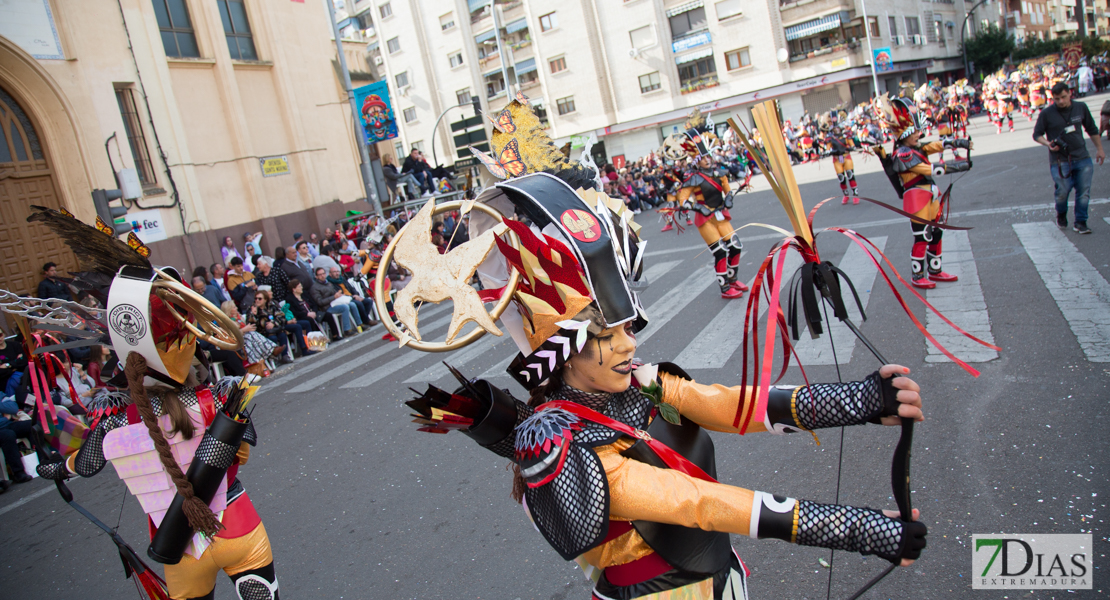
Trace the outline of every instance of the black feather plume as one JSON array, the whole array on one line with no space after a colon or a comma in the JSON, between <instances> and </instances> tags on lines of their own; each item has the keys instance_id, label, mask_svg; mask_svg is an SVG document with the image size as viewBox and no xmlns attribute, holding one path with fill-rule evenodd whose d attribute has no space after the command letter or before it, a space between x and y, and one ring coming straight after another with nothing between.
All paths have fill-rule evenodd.
<instances>
[{"instance_id":1,"label":"black feather plume","mask_svg":"<svg viewBox=\"0 0 1110 600\"><path fill-rule=\"evenodd\" d=\"M102 232L92 226L83 223L74 217L46 207L31 205L35 211L27 218L27 222L41 222L60 236L76 255L82 271L98 273L113 277L123 265L131 265L151 269L149 260L117 238Z\"/></svg>"}]
</instances>

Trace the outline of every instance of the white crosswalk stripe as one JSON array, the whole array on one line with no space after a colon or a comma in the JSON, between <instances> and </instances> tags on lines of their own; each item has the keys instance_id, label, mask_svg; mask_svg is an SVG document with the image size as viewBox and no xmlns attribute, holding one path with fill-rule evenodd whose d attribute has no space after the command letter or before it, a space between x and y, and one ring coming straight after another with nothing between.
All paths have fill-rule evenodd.
<instances>
[{"instance_id":1,"label":"white crosswalk stripe","mask_svg":"<svg viewBox=\"0 0 1110 600\"><path fill-rule=\"evenodd\" d=\"M954 323L969 333L989 343L994 343L990 320L967 231L949 230L943 234L943 270L957 276L959 281L947 283L938 282L937 287L926 292L927 300ZM962 360L969 363L985 362L998 358L998 352L982 346L955 330L934 313L926 310L926 329L936 338L938 342ZM926 341L927 353L926 362L951 362L936 346Z\"/></svg>"},{"instance_id":2,"label":"white crosswalk stripe","mask_svg":"<svg viewBox=\"0 0 1110 600\"><path fill-rule=\"evenodd\" d=\"M1052 222L1012 224L1012 226L1046 286L1074 334L1083 352L1091 362L1110 362L1110 285L1066 236Z\"/></svg>"},{"instance_id":3,"label":"white crosswalk stripe","mask_svg":"<svg viewBox=\"0 0 1110 600\"><path fill-rule=\"evenodd\" d=\"M849 363L858 340L848 327L835 318L830 311L829 315L831 322L824 322L825 333L815 340L809 335L808 328L799 334L800 339L795 345L798 360L802 366L819 365L832 365L838 361L842 364ZM838 267L845 273L854 285L859 296L860 302L866 311L878 272L873 262L859 246L854 243L850 243L846 252L838 263ZM857 326L861 326L861 316L849 287L842 286L842 297L847 309L849 317ZM884 251L887 237L879 236L870 239L880 251ZM832 338L831 344L829 338L830 334Z\"/></svg>"},{"instance_id":4,"label":"white crosswalk stripe","mask_svg":"<svg viewBox=\"0 0 1110 600\"><path fill-rule=\"evenodd\" d=\"M391 342L344 362L340 365L294 387L289 389L284 393L303 393L317 389L340 378L345 374L388 353L397 349L396 342ZM447 314L426 324L422 329L422 336L427 337L428 333L449 324L452 314ZM408 350L406 351L420 355L425 353Z\"/></svg>"},{"instance_id":5,"label":"white crosswalk stripe","mask_svg":"<svg viewBox=\"0 0 1110 600\"><path fill-rule=\"evenodd\" d=\"M647 327L637 334L637 344L641 346L658 332L676 315L705 290L716 283L716 277L712 270L698 265L689 276L646 309L649 320Z\"/></svg>"},{"instance_id":6,"label":"white crosswalk stripe","mask_svg":"<svg viewBox=\"0 0 1110 600\"><path fill-rule=\"evenodd\" d=\"M500 349L507 346L500 345L507 339L511 339L507 334L501 337L485 334L482 338L461 350L447 354L441 354L438 362L404 381L407 383L433 383L451 374L443 363L445 361L452 366L460 369L473 360L484 355L497 352L494 348ZM509 344L515 350L515 345Z\"/></svg>"},{"instance_id":7,"label":"white crosswalk stripe","mask_svg":"<svg viewBox=\"0 0 1110 600\"><path fill-rule=\"evenodd\" d=\"M688 370L695 369L715 369L722 368L743 342L743 325L749 298L743 299L729 300L718 313L686 347L675 359L675 363ZM802 259L794 252L789 252L784 267L780 288L786 284L795 270L802 264ZM761 303L760 318L766 311L766 298L762 298ZM747 285L751 286L753 280L749 280Z\"/></svg>"},{"instance_id":8,"label":"white crosswalk stripe","mask_svg":"<svg viewBox=\"0 0 1110 600\"><path fill-rule=\"evenodd\" d=\"M642 275L642 279L644 279L651 285L684 261L678 260L676 261L665 261L656 263L649 266ZM511 377L506 371L513 358L516 356L516 352L510 352L510 355L503 359L480 375L482 379L491 379L497 377ZM654 322L654 315L651 311L651 309L647 309L649 318Z\"/></svg>"}]
</instances>

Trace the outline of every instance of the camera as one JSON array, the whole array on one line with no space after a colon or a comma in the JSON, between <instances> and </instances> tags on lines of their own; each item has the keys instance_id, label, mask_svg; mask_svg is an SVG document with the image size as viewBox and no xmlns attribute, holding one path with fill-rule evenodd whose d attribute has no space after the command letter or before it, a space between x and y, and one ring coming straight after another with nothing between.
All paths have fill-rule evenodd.
<instances>
[{"instance_id":1,"label":"camera","mask_svg":"<svg viewBox=\"0 0 1110 600\"><path fill-rule=\"evenodd\" d=\"M1053 140L1050 140L1050 144L1056 146L1057 149L1053 151L1059 154L1065 155L1069 154L1069 147L1067 141L1061 136Z\"/></svg>"}]
</instances>

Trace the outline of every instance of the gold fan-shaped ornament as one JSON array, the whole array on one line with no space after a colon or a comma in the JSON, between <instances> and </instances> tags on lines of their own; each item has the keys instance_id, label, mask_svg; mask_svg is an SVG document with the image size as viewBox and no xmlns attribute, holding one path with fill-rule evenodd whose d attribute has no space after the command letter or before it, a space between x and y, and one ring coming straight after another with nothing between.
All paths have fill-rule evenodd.
<instances>
[{"instance_id":1,"label":"gold fan-shaped ornament","mask_svg":"<svg viewBox=\"0 0 1110 600\"><path fill-rule=\"evenodd\" d=\"M374 284L374 297L385 327L405 346L427 352L446 352L469 345L488 332L499 336L503 334L495 323L509 306L521 276L514 268L500 298L491 311L487 311L478 294L469 283L479 265L486 259L495 244L495 237L507 231L514 246L519 247L519 240L503 223L503 215L489 206L471 201L463 202L448 202L436 206L433 199L398 233L384 251ZM441 256L431 241L432 216L460 209L463 214L472 209L478 210L497 220L499 224ZM438 303L446 300L453 301L452 320L445 340L441 342L424 342L419 331L419 318L414 304L422 302ZM383 289L389 263L395 259L399 265L412 273L412 279L393 297L394 313L405 328L399 328L388 315L387 303L389 299ZM458 338L461 328L471 320L479 326Z\"/></svg>"},{"instance_id":2,"label":"gold fan-shaped ornament","mask_svg":"<svg viewBox=\"0 0 1110 600\"><path fill-rule=\"evenodd\" d=\"M164 303L170 314L190 332L199 339L207 341L219 348L227 350L240 350L244 341L242 333L236 323L208 300L159 269L154 269L158 276L152 285L153 291ZM196 322L189 321L188 316L192 316Z\"/></svg>"}]
</instances>

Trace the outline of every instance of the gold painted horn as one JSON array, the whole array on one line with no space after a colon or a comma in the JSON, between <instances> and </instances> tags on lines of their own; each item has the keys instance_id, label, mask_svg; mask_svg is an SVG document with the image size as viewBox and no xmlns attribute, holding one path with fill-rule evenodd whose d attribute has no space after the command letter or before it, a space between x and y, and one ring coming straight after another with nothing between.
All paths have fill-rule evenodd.
<instances>
[{"instance_id":1,"label":"gold painted horn","mask_svg":"<svg viewBox=\"0 0 1110 600\"><path fill-rule=\"evenodd\" d=\"M477 293L469 284L470 279L495 245L495 237L508 230L512 246L519 247L519 238L503 224L503 217L498 211L484 204L473 201L456 201L435 205L433 198L399 231L382 254L374 284L374 298L384 326L403 346L427 352L446 352L467 346L488 332L499 336L503 334L495 323L509 306L521 276L514 267L500 298L492 310L486 310ZM474 238L442 255L430 241L432 216L456 210L465 215L474 209L496 219L498 224ZM418 328L419 320L414 304L427 302L437 303L450 299L453 304L453 314L446 339L441 342L429 342L422 339ZM412 273L412 278L393 300L395 314L404 327L399 327L390 316L387 304L391 299L385 289L388 266L395 257L399 265ZM463 326L471 320L479 326L456 339Z\"/></svg>"},{"instance_id":2,"label":"gold painted horn","mask_svg":"<svg viewBox=\"0 0 1110 600\"><path fill-rule=\"evenodd\" d=\"M159 269L154 268L158 278L152 283L153 292L161 299L172 316L197 338L208 342L221 349L237 351L243 346L244 338L237 324L229 317L205 298ZM195 317L196 323L191 322L188 317ZM185 314L180 313L179 309L183 310Z\"/></svg>"}]
</instances>

